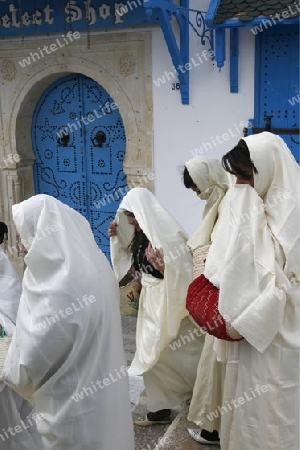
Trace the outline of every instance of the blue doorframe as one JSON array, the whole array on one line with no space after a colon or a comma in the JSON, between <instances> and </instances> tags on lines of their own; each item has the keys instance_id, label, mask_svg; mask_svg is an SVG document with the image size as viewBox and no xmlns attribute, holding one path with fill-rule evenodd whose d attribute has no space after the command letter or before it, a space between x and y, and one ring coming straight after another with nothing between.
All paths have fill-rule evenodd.
<instances>
[{"instance_id":1,"label":"blue doorframe","mask_svg":"<svg viewBox=\"0 0 300 450\"><path fill-rule=\"evenodd\" d=\"M106 231L109 223L114 217L121 198L126 192L126 177L123 171L123 163L126 146L126 139L123 121L118 108L111 96L95 81L81 74L72 74L59 79L49 86L38 101L33 117L32 126L32 136L33 148L36 159L34 165L34 172L35 192L51 195L65 203L79 212L89 221L97 243L109 259L109 241Z\"/></svg>"}]
</instances>

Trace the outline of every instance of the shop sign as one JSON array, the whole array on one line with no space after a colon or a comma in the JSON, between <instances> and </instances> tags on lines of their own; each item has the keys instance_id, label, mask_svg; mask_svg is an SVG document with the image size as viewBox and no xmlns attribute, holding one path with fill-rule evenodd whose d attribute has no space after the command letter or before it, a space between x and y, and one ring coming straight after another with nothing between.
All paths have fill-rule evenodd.
<instances>
[{"instance_id":1,"label":"shop sign","mask_svg":"<svg viewBox=\"0 0 300 450\"><path fill-rule=\"evenodd\" d=\"M128 26L155 23L157 20L155 16L147 16L143 4L143 0L121 0L117 1L109 0L70 0L66 2L62 1L48 0L33 1L23 0L0 0L0 36L8 36L32 34L39 34L55 32L63 32L71 30L102 29L100 28L124 27Z\"/></svg>"}]
</instances>

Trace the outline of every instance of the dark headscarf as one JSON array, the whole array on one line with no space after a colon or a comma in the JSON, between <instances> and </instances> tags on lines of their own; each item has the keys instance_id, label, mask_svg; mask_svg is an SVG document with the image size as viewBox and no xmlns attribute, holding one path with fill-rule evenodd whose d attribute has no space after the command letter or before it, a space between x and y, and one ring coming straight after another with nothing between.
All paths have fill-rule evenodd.
<instances>
[{"instance_id":1,"label":"dark headscarf","mask_svg":"<svg viewBox=\"0 0 300 450\"><path fill-rule=\"evenodd\" d=\"M8 229L7 225L3 222L0 222L0 243L1 245L6 237L7 240L8 234Z\"/></svg>"}]
</instances>

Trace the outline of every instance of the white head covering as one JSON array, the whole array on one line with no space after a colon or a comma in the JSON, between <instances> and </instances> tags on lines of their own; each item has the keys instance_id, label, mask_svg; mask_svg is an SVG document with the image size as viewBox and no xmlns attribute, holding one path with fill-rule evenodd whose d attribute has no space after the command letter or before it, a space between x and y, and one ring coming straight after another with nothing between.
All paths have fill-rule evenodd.
<instances>
[{"instance_id":1,"label":"white head covering","mask_svg":"<svg viewBox=\"0 0 300 450\"><path fill-rule=\"evenodd\" d=\"M1 246L0 247L0 325L2 325L8 335L12 335L15 329L16 320L21 294L21 282L17 273ZM4 389L4 384L0 382L0 392Z\"/></svg>"},{"instance_id":2,"label":"white head covering","mask_svg":"<svg viewBox=\"0 0 300 450\"><path fill-rule=\"evenodd\" d=\"M281 138L266 132L245 139L250 151L251 158L258 171L254 178L254 189L247 185L234 185L229 192L230 201L219 228L220 230L215 237L206 261L204 274L214 284L220 288L219 309L228 322L258 350L262 352L268 347L282 326L286 309L286 301L292 279L299 280L299 261L297 257L299 250L299 197L296 191L299 184L299 169ZM290 245L297 246L295 250Z\"/></svg>"},{"instance_id":3,"label":"white head covering","mask_svg":"<svg viewBox=\"0 0 300 450\"><path fill-rule=\"evenodd\" d=\"M156 282L161 282L163 286L160 299L152 300L153 310L150 317L145 317L146 312L143 306L143 296L141 295L137 329L141 325L141 332L144 337L136 340L137 352L140 356L139 360L140 372L147 370L155 364L164 348L177 336L181 321L188 314L185 305L187 289L192 277L192 262L191 255L187 247L187 236L182 228L162 206L151 192L144 188L132 188L122 200L116 216L116 220L118 224L117 235L111 239L111 256L114 269L119 279L126 274L131 265L131 255L128 248L134 232L134 227L128 224L127 218L122 211L127 210L133 213L141 228L153 246L161 252L164 258L165 266L164 279ZM151 355L144 355L143 344L146 334L148 340L154 343L150 346L154 349Z\"/></svg>"},{"instance_id":4,"label":"white head covering","mask_svg":"<svg viewBox=\"0 0 300 450\"><path fill-rule=\"evenodd\" d=\"M272 232L283 248L286 260L286 272L289 276L293 274L299 277L300 213L300 170L297 163L283 139L269 132L262 132L262 133L249 136L244 139L249 149L252 160L258 171L258 174L254 174L254 187L258 194L264 201L268 224Z\"/></svg>"},{"instance_id":5,"label":"white head covering","mask_svg":"<svg viewBox=\"0 0 300 450\"><path fill-rule=\"evenodd\" d=\"M12 264L0 245L0 324L3 325L8 335L9 334L13 334L15 327L17 312L19 305L21 294L21 281L17 273Z\"/></svg>"},{"instance_id":6,"label":"white head covering","mask_svg":"<svg viewBox=\"0 0 300 450\"><path fill-rule=\"evenodd\" d=\"M206 156L197 156L184 163L193 181L200 191L199 198L206 201L205 207L203 213L203 219L200 225L189 239L188 244L191 249L194 250L200 245L204 245L211 240L211 235L218 216L218 210L220 203L230 186L231 182L231 177L223 168L220 161L216 159L207 158Z\"/></svg>"},{"instance_id":7,"label":"white head covering","mask_svg":"<svg viewBox=\"0 0 300 450\"><path fill-rule=\"evenodd\" d=\"M112 248L112 262L119 279L123 277L131 266L131 255L128 249L134 234L134 227L128 223L127 218L122 212L129 211L133 213L141 228L153 246L162 252L165 258L165 266L174 272L181 271L183 266L185 275L183 281L191 275L191 256L186 246L187 235L182 228L173 217L169 214L148 189L136 187L130 190L123 199L116 214L116 219L118 223L118 233L117 237L111 240ZM119 247L120 236L123 236L124 241L121 249L125 250L127 263L124 267L122 274L120 271L120 245ZM118 245L115 245L116 239L118 239Z\"/></svg>"},{"instance_id":8,"label":"white head covering","mask_svg":"<svg viewBox=\"0 0 300 450\"><path fill-rule=\"evenodd\" d=\"M13 424L19 424L23 422L26 427L21 434L16 433L10 436L3 442L1 441L1 450L10 450L13 448L17 448L21 450L39 450L42 445L41 438L36 429L35 422L29 422L32 426L28 426L28 422L28 418L32 419L33 408L27 401L22 398L3 382L0 382L0 421L2 430L6 430ZM4 327L7 334L12 335L15 329L17 313L20 301L21 293L21 281L17 273L12 264L3 250L0 245L0 324Z\"/></svg>"},{"instance_id":9,"label":"white head covering","mask_svg":"<svg viewBox=\"0 0 300 450\"><path fill-rule=\"evenodd\" d=\"M107 260L96 244L89 224L83 216L54 198L46 195L37 195L13 207L13 218L23 243L28 250L25 260L27 266L23 280L23 290L18 313L16 329L3 372L4 378L8 383L19 388L31 385L37 411L46 418L37 425L46 450L54 448L103 450L121 448L133 450L133 435L125 357L123 349L119 308L119 294L117 282ZM116 421L119 425L112 434L110 425Z\"/></svg>"}]
</instances>

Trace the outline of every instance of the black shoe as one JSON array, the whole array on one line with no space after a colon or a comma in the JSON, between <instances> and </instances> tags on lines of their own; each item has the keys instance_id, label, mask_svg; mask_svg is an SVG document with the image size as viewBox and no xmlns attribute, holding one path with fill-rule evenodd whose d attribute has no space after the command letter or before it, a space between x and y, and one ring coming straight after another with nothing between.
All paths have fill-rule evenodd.
<instances>
[{"instance_id":1,"label":"black shoe","mask_svg":"<svg viewBox=\"0 0 300 450\"><path fill-rule=\"evenodd\" d=\"M188 428L188 431L191 437L196 441L203 444L210 445L215 445L220 443L218 432L215 430L212 432L202 429L196 429Z\"/></svg>"},{"instance_id":2,"label":"black shoe","mask_svg":"<svg viewBox=\"0 0 300 450\"><path fill-rule=\"evenodd\" d=\"M202 429L201 433L201 437L208 441L220 441L220 440L219 436L218 431L214 430L213 432L210 432L204 429Z\"/></svg>"},{"instance_id":3,"label":"black shoe","mask_svg":"<svg viewBox=\"0 0 300 450\"><path fill-rule=\"evenodd\" d=\"M167 420L170 418L171 414L171 409L164 409L154 412L148 412L147 415L147 419L150 421L158 421Z\"/></svg>"},{"instance_id":4,"label":"black shoe","mask_svg":"<svg viewBox=\"0 0 300 450\"><path fill-rule=\"evenodd\" d=\"M146 427L157 424L164 425L168 424L172 422L171 417L171 410L169 409L165 409L154 412L148 412L146 418L137 418L139 419L133 421L134 425L145 427Z\"/></svg>"}]
</instances>

